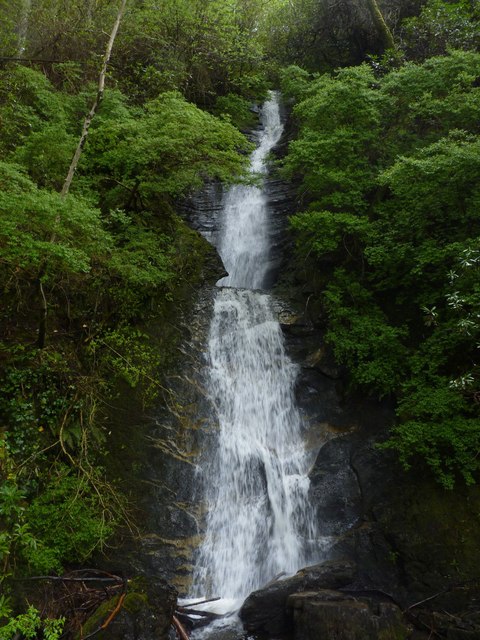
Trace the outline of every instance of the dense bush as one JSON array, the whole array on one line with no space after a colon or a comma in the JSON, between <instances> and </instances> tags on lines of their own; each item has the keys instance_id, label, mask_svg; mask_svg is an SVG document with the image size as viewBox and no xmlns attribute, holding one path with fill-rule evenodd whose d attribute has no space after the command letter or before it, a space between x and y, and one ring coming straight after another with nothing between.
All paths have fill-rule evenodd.
<instances>
[{"instance_id":1,"label":"dense bush","mask_svg":"<svg viewBox=\"0 0 480 640\"><path fill-rule=\"evenodd\" d=\"M174 213L174 202L209 179L231 180L242 174L250 144L232 124L197 108L177 92L166 92L140 106L133 106L119 90L106 91L68 197L59 194L77 141L83 116L95 90L85 86L80 92L59 91L41 72L13 65L0 72L0 119L2 123L0 175L0 279L2 286L0 400L0 469L5 480L0 490L0 558L3 582L12 572L31 571L43 573L62 570L66 563L82 562L96 548L103 546L119 522L129 520L125 500L108 479L100 463L105 447L105 400L113 400L119 379L140 390L144 401L149 403L158 391L157 375L168 355L152 345L138 325L153 317L161 318L187 280L198 277L205 249L201 240Z\"/></svg>"},{"instance_id":2,"label":"dense bush","mask_svg":"<svg viewBox=\"0 0 480 640\"><path fill-rule=\"evenodd\" d=\"M410 63L377 79L366 65L313 79L307 89L301 85L300 101L293 111L300 128L298 139L291 143L284 171L302 178L302 198L310 203L307 209L290 220L297 237L298 252L326 282L323 300L328 319L327 336L339 361L347 365L354 384L399 397L398 424L386 446L397 450L405 467L423 459L446 487L451 487L459 474L469 483L476 481L480 465L477 453L480 446L478 348L480 334L479 301L479 242L478 229L480 154L479 124L480 90L477 82L480 54L459 51L418 64Z\"/></svg>"}]
</instances>

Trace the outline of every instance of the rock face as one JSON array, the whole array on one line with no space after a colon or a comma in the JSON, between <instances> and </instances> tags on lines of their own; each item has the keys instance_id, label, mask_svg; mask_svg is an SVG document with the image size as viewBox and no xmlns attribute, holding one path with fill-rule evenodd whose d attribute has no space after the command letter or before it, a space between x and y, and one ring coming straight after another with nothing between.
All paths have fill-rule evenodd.
<instances>
[{"instance_id":1,"label":"rock face","mask_svg":"<svg viewBox=\"0 0 480 640\"><path fill-rule=\"evenodd\" d=\"M333 640L406 638L409 625L415 625L415 638L423 638L422 630L433 629L445 638L479 638L480 584L478 569L480 565L480 548L477 535L480 528L480 490L475 487L446 491L420 473L405 473L393 455L376 447L388 436L388 429L394 418L393 405L347 391L342 383L343 371L332 363L331 354L322 342L320 326L313 323L307 308L307 315L290 316L285 332L290 351L301 366L296 397L310 432L323 432L325 443L321 446L311 471L311 502L323 532L330 540L327 556L333 563L337 559L356 564L355 576L346 589L352 593L382 593L392 597L382 604L380 615L377 599L363 598L356 605L346 598L325 599L325 595L291 596L284 614L289 632L295 640ZM432 600L411 610L402 623L399 612L433 596ZM338 590L332 582L323 588ZM358 631L359 624L366 635Z\"/></svg>"},{"instance_id":2,"label":"rock face","mask_svg":"<svg viewBox=\"0 0 480 640\"><path fill-rule=\"evenodd\" d=\"M203 386L201 371L204 365L204 353L215 292L214 287L205 285L197 294L188 317L182 321L183 340L178 347L177 360L171 374L164 378L163 385L166 390L164 407L159 407L149 428L145 444L148 448L148 456L140 473L146 489L139 505L143 512L142 521L144 532L132 553L130 562L139 572L161 577L171 582L183 596L188 592L192 570L193 556L200 543L199 523L202 505L199 499L198 490L200 481L197 474L196 459L205 442L214 435L208 423L211 406Z\"/></svg>"},{"instance_id":3,"label":"rock face","mask_svg":"<svg viewBox=\"0 0 480 640\"><path fill-rule=\"evenodd\" d=\"M269 637L286 636L292 631L292 615L287 609L287 599L294 594L328 587L337 588L347 585L353 581L355 574L355 565L347 561L337 561L306 568L289 578L276 581L262 589L252 593L244 603L240 611L240 616L245 628L249 632L266 635Z\"/></svg>"},{"instance_id":4,"label":"rock face","mask_svg":"<svg viewBox=\"0 0 480 640\"><path fill-rule=\"evenodd\" d=\"M198 481L194 459L200 447L200 433L210 409L199 372L203 366L204 353L215 292L214 283L226 273L215 249L202 239L205 245L197 277L204 285L196 289L186 282L186 301L181 311L174 309L170 317L160 319L157 326L149 326L147 330L153 342L158 339L162 344L171 341L170 359L159 374L162 389L158 405L145 411L132 389L123 388L112 417L112 430L116 437L108 461L114 477L121 477L135 509L135 518L141 531L138 537L119 541L121 552L117 551L108 558L99 558L96 564L102 568L129 576L144 575L167 579L184 595L188 589L192 566L192 558L199 543L198 521L200 506L194 491Z\"/></svg>"}]
</instances>

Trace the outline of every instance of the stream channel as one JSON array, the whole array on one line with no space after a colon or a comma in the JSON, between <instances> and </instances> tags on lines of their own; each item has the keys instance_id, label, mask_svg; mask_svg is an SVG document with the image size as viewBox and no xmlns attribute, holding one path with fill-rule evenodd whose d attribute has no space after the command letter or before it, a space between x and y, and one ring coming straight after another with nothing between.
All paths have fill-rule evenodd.
<instances>
[{"instance_id":1,"label":"stream channel","mask_svg":"<svg viewBox=\"0 0 480 640\"><path fill-rule=\"evenodd\" d=\"M236 612L250 592L263 586L278 575L290 575L300 568L318 559L313 556L320 545L313 511L309 506L309 470L313 462L312 454L307 452L302 438L302 420L295 403L294 390L298 370L285 351L284 339L271 296L265 292L269 284L271 233L268 202L263 183L268 170L268 157L283 133L278 95L273 92L261 110L261 126L256 133L256 148L251 157L250 171L260 177L259 185L237 185L230 188L223 197L220 212L220 232L216 247L229 274L218 282L208 340L206 384L219 430L208 456L202 456L198 464L199 484L203 485L207 527L195 561L191 599L220 596L221 600L211 603L209 610L222 614L233 613L220 623L230 628L238 626ZM194 637L211 637L212 629L205 629Z\"/></svg>"}]
</instances>

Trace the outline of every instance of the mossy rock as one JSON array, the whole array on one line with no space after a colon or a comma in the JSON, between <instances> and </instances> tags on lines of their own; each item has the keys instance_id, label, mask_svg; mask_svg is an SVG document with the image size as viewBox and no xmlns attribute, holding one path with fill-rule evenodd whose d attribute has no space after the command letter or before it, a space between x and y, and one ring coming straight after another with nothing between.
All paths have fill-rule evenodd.
<instances>
[{"instance_id":1,"label":"mossy rock","mask_svg":"<svg viewBox=\"0 0 480 640\"><path fill-rule=\"evenodd\" d=\"M148 580L144 578L138 578L128 583L128 590L120 610L104 630L97 633L95 637L99 640L167 640L177 597L175 589L163 581L153 580ZM101 604L84 625L82 631L82 637L92 633L106 622L118 604L120 596L116 596ZM79 634L76 640L80 640Z\"/></svg>"}]
</instances>

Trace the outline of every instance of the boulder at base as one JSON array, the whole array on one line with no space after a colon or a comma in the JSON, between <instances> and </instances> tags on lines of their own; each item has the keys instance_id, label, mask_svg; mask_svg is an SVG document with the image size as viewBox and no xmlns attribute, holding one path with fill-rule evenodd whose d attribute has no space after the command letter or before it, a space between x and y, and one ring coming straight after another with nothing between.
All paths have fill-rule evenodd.
<instances>
[{"instance_id":1,"label":"boulder at base","mask_svg":"<svg viewBox=\"0 0 480 640\"><path fill-rule=\"evenodd\" d=\"M287 606L293 615L293 640L316 640L323 638L330 640L405 640L410 637L412 631L406 624L400 609L393 602L380 601L370 598L355 597L331 590L322 590L315 592L294 594L288 597Z\"/></svg>"},{"instance_id":2,"label":"boulder at base","mask_svg":"<svg viewBox=\"0 0 480 640\"><path fill-rule=\"evenodd\" d=\"M240 611L240 617L246 630L251 633L273 637L285 637L291 634L293 622L292 612L287 609L287 600L290 595L302 592L320 589L336 589L350 584L355 579L356 567L352 562L339 560L332 562L327 562L300 570L294 576L274 582L262 589L254 592L246 599Z\"/></svg>"}]
</instances>

